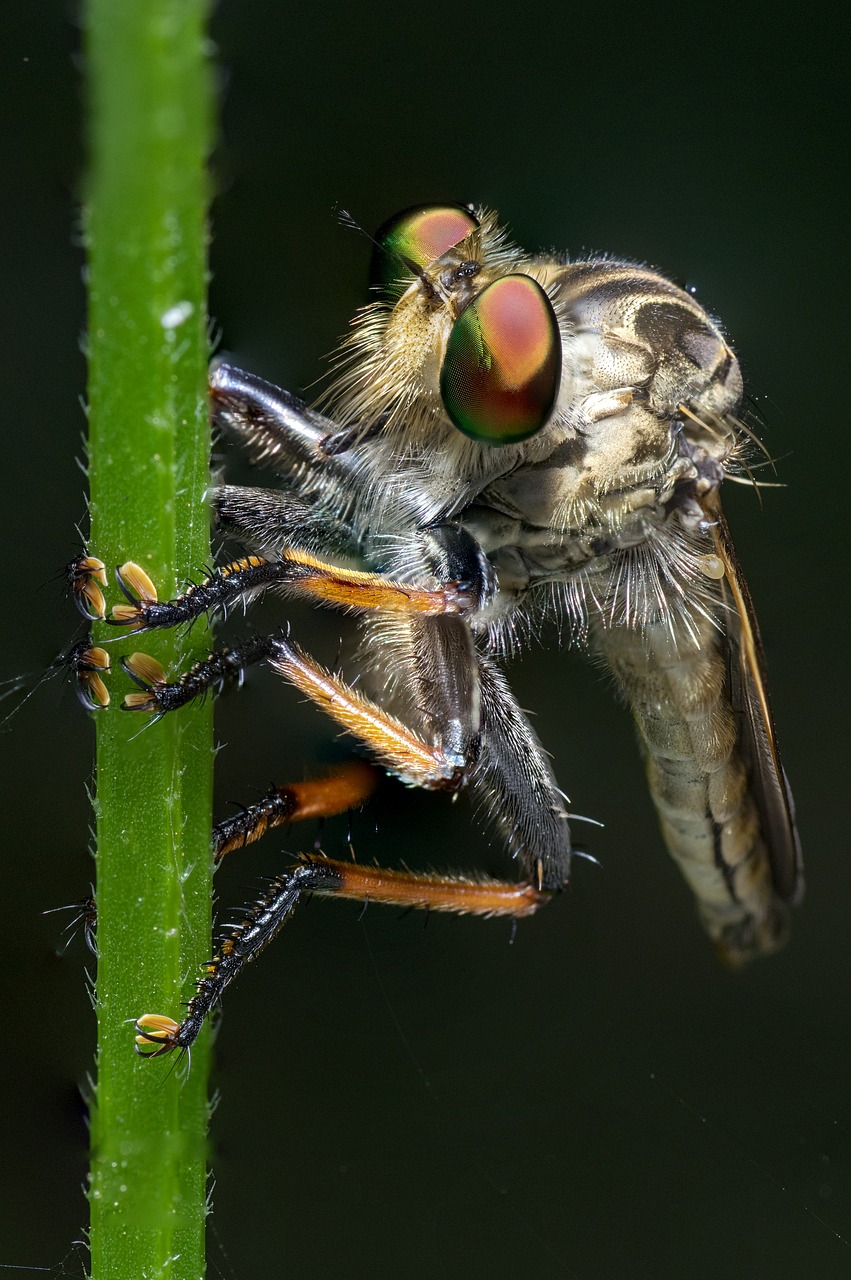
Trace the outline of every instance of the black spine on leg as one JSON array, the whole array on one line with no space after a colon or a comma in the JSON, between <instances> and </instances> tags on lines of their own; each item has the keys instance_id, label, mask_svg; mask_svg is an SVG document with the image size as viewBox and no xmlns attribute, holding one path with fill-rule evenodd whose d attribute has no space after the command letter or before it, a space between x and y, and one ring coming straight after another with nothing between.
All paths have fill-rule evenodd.
<instances>
[{"instance_id":1,"label":"black spine on leg","mask_svg":"<svg viewBox=\"0 0 851 1280\"><path fill-rule=\"evenodd\" d=\"M206 613L227 608L236 601L243 601L257 593L277 584L297 582L314 572L311 568L296 560L267 560L250 557L245 561L216 572L203 582L192 586L182 595L170 601L162 602L148 601L134 602L138 607L138 619L131 624L134 634L157 629L165 629L191 622ZM128 626L127 618L109 618L110 625Z\"/></svg>"},{"instance_id":2,"label":"black spine on leg","mask_svg":"<svg viewBox=\"0 0 851 1280\"><path fill-rule=\"evenodd\" d=\"M230 817L216 824L213 830L213 854L218 861L224 849L249 844L257 831L261 835L269 828L281 825L291 818L296 808L295 796L284 788L273 787L258 803L241 809Z\"/></svg>"},{"instance_id":3,"label":"black spine on leg","mask_svg":"<svg viewBox=\"0 0 851 1280\"><path fill-rule=\"evenodd\" d=\"M221 939L219 951L211 960L175 1036L174 1046L184 1050L191 1047L198 1035L207 1016L220 1002L225 990L236 978L244 967L255 959L273 940L292 914L303 893L314 891L333 892L340 883L340 876L333 867L322 860L306 857L299 865L273 881L267 893L257 900L243 921Z\"/></svg>"},{"instance_id":4,"label":"black spine on leg","mask_svg":"<svg viewBox=\"0 0 851 1280\"><path fill-rule=\"evenodd\" d=\"M176 681L151 683L138 675L131 666L132 660L122 660L122 666L138 686L146 691L148 698L143 702L123 706L125 710L139 710L160 715L179 709L197 697L203 697L212 689L221 687L228 678L238 677L249 666L265 660L274 649L278 636L257 636L237 645L210 653L207 658L196 663Z\"/></svg>"}]
</instances>

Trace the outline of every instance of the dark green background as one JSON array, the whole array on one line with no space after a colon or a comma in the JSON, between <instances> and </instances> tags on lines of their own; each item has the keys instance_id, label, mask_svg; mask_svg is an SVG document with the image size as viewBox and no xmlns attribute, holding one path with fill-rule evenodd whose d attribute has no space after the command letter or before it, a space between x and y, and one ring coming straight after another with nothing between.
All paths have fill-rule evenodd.
<instances>
[{"instance_id":1,"label":"dark green background","mask_svg":"<svg viewBox=\"0 0 851 1280\"><path fill-rule=\"evenodd\" d=\"M226 346L244 365L295 389L311 383L363 293L369 245L335 222L334 205L346 206L367 228L418 199L465 198L497 207L521 243L635 256L690 282L728 327L765 420L763 435L788 489L727 494L729 517L754 593L769 654L771 689L807 856L808 894L785 952L739 976L722 970L701 935L689 896L661 848L628 720L582 657L535 649L511 674L577 810L607 822L577 833L604 865L577 864L570 892L510 941L509 925L411 916L315 900L230 997L219 1040L210 1275L259 1280L277 1276L676 1278L846 1277L851 1271L847 769L847 216L838 179L839 68L830 66L834 34L801 10L794 31L770 14L762 27L702 6L692 22L678 12L455 5L298 8L246 0L221 6L213 23L222 76L223 139L215 161L212 311ZM72 639L76 619L53 574L75 551L86 491L81 471L84 300L77 232L82 126L74 23L66 10L17 4L3 8L3 280L5 583L2 673L38 672ZM84 990L82 943L54 957L62 918L38 912L81 897L90 882L85 787L93 758L91 729L59 677L44 684L3 730L5 1109L0 1261L81 1271L82 1253L68 1251L84 1226L85 1128L79 1091L91 1067L95 1025ZM219 810L335 754L328 726L272 677L258 675L220 707ZM465 807L390 786L352 828L358 857L501 867ZM240 903L300 832L228 864L217 883L223 907ZM342 623L291 611L297 631L333 658ZM325 828L324 848L339 853L348 834L342 819ZM286 612L270 603L262 616L275 626Z\"/></svg>"}]
</instances>

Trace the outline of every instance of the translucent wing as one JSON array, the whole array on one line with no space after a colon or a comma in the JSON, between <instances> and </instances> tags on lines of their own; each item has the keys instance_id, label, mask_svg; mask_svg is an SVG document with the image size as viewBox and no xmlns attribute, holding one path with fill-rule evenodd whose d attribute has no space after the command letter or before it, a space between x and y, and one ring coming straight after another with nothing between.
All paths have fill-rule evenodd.
<instances>
[{"instance_id":1,"label":"translucent wing","mask_svg":"<svg viewBox=\"0 0 851 1280\"><path fill-rule=\"evenodd\" d=\"M767 691L762 644L750 594L738 562L727 523L716 494L704 507L712 522L716 551L725 569L724 589L731 611L727 639L727 656L732 705L739 724L739 746L750 774L751 786L768 850L773 881L778 896L786 902L797 903L803 894L802 860L791 791L782 765Z\"/></svg>"}]
</instances>

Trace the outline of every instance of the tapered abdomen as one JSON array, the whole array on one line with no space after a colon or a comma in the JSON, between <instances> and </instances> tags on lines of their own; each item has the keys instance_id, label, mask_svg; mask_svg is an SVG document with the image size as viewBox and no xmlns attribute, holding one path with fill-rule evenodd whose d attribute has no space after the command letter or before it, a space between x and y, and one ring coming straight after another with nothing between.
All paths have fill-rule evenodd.
<instances>
[{"instance_id":1,"label":"tapered abdomen","mask_svg":"<svg viewBox=\"0 0 851 1280\"><path fill-rule=\"evenodd\" d=\"M785 939L788 908L775 887L767 840L748 768L746 743L739 737L746 730L733 708L727 638L707 619L699 615L690 622L699 635L690 638L681 620L669 616L664 626L653 622L642 630L596 627L594 644L612 670L634 716L644 756L650 790L659 818L664 842L695 895L702 923L724 957L735 966L776 949Z\"/></svg>"}]
</instances>

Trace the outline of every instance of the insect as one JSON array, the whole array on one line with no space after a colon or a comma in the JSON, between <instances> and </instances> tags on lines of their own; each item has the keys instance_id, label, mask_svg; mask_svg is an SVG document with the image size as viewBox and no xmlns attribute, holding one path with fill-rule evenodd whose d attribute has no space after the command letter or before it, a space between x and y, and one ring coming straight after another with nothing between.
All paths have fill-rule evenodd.
<instances>
[{"instance_id":1,"label":"insect","mask_svg":"<svg viewBox=\"0 0 851 1280\"><path fill-rule=\"evenodd\" d=\"M765 683L758 627L718 498L721 483L738 466L752 434L739 417L743 389L739 364L718 324L683 290L650 268L606 258L575 261L518 250L491 212L448 205L408 208L378 231L371 269L375 300L356 315L320 410L223 361L214 363L209 383L217 428L280 478L279 488L219 487L213 499L217 526L252 549L174 600L162 602L146 573L130 561L118 571L126 602L114 608L111 621L133 633L178 625L270 591L305 597L356 613L363 631L356 683L324 669L287 634L260 636L217 652L173 680L144 652L123 660L138 689L124 700L127 710L157 716L169 714L251 663L266 662L361 744L367 758L412 786L473 793L500 832L520 876L513 880L393 870L301 854L217 947L182 1021L148 1013L137 1021L137 1046L150 1056L189 1047L230 982L278 932L305 891L487 916L532 914L566 886L572 861L568 816L548 758L511 692L501 666L545 616L558 613L570 635L608 665L632 711L665 844L695 895L702 924L723 956L735 966L780 946L803 883L793 804L780 759ZM376 781L373 766L356 761L329 778L280 788L214 829L216 857L296 818L342 811L363 801ZM100 602L93 559L77 575L90 609Z\"/></svg>"}]
</instances>

